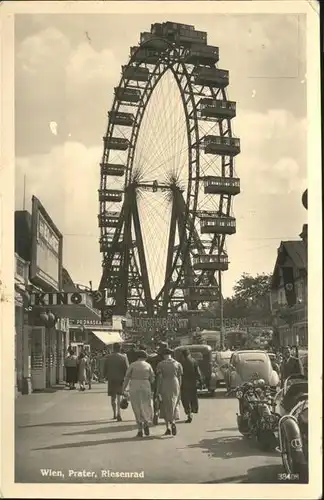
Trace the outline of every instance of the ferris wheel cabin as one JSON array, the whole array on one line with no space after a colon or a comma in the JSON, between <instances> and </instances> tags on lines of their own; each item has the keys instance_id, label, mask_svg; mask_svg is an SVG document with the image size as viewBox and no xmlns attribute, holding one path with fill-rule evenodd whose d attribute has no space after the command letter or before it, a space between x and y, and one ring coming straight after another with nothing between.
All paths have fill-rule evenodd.
<instances>
[{"instance_id":1,"label":"ferris wheel cabin","mask_svg":"<svg viewBox=\"0 0 324 500\"><path fill-rule=\"evenodd\" d=\"M185 62L191 64L213 64L218 62L219 58L219 48L214 46L204 45L198 45L194 44L188 49L188 53L184 59Z\"/></svg>"},{"instance_id":2,"label":"ferris wheel cabin","mask_svg":"<svg viewBox=\"0 0 324 500\"><path fill-rule=\"evenodd\" d=\"M103 252L108 252L110 249L112 245L113 238L113 234L106 234L102 236L99 241L100 247L100 251Z\"/></svg>"},{"instance_id":3,"label":"ferris wheel cabin","mask_svg":"<svg viewBox=\"0 0 324 500\"><path fill-rule=\"evenodd\" d=\"M140 47L136 46L131 48L130 54L134 62L135 61L140 62L144 62L148 64L155 64L159 61L160 55L157 51L149 47Z\"/></svg>"},{"instance_id":4,"label":"ferris wheel cabin","mask_svg":"<svg viewBox=\"0 0 324 500\"><path fill-rule=\"evenodd\" d=\"M191 287L184 290L184 296L185 300L189 301L208 302L218 301L219 300L218 293L218 289L219 288L210 286L206 287L202 287L198 286L200 287Z\"/></svg>"},{"instance_id":5,"label":"ferris wheel cabin","mask_svg":"<svg viewBox=\"0 0 324 500\"><path fill-rule=\"evenodd\" d=\"M202 117L209 119L221 119L226 118L230 119L236 117L236 102L217 99L204 98L200 100L198 108Z\"/></svg>"},{"instance_id":6,"label":"ferris wheel cabin","mask_svg":"<svg viewBox=\"0 0 324 500\"><path fill-rule=\"evenodd\" d=\"M149 73L150 75L148 68L145 68L133 66L122 66L122 73L124 78L129 80L145 82L149 80Z\"/></svg>"},{"instance_id":7,"label":"ferris wheel cabin","mask_svg":"<svg viewBox=\"0 0 324 500\"><path fill-rule=\"evenodd\" d=\"M119 190L105 189L100 189L99 192L99 202L121 202L122 200L123 191Z\"/></svg>"},{"instance_id":8,"label":"ferris wheel cabin","mask_svg":"<svg viewBox=\"0 0 324 500\"><path fill-rule=\"evenodd\" d=\"M112 176L121 177L125 174L126 168L124 165L119 164L101 163L101 174L104 175Z\"/></svg>"},{"instance_id":9,"label":"ferris wheel cabin","mask_svg":"<svg viewBox=\"0 0 324 500\"><path fill-rule=\"evenodd\" d=\"M140 44L145 44L145 47L154 49L157 51L164 51L169 45L167 41L157 37L153 34L148 32L142 32L140 36Z\"/></svg>"},{"instance_id":10,"label":"ferris wheel cabin","mask_svg":"<svg viewBox=\"0 0 324 500\"><path fill-rule=\"evenodd\" d=\"M211 215L207 216L202 216L200 219L200 229L202 234L224 234L230 235L236 233L236 220L234 217L226 216L216 216Z\"/></svg>"},{"instance_id":11,"label":"ferris wheel cabin","mask_svg":"<svg viewBox=\"0 0 324 500\"><path fill-rule=\"evenodd\" d=\"M129 140L125 138L113 137L105 137L107 136L103 137L104 144L106 149L113 150L118 150L125 151L128 149L129 145Z\"/></svg>"},{"instance_id":12,"label":"ferris wheel cabin","mask_svg":"<svg viewBox=\"0 0 324 500\"><path fill-rule=\"evenodd\" d=\"M141 98L141 91L137 89L129 88L116 87L114 92L117 99L122 102L127 103L138 103Z\"/></svg>"},{"instance_id":13,"label":"ferris wheel cabin","mask_svg":"<svg viewBox=\"0 0 324 500\"><path fill-rule=\"evenodd\" d=\"M228 260L228 256L225 254L198 254L193 257L193 268L196 270L210 270L217 271L215 270L224 271L228 270L229 261Z\"/></svg>"},{"instance_id":14,"label":"ferris wheel cabin","mask_svg":"<svg viewBox=\"0 0 324 500\"><path fill-rule=\"evenodd\" d=\"M238 138L219 136L209 135L204 137L204 148L205 154L226 155L231 156L235 156L240 153L240 139Z\"/></svg>"},{"instance_id":15,"label":"ferris wheel cabin","mask_svg":"<svg viewBox=\"0 0 324 500\"><path fill-rule=\"evenodd\" d=\"M118 225L120 213L118 212L111 212L107 211L103 213L98 215L99 227L101 228L105 227L109 227L116 228Z\"/></svg>"},{"instance_id":16,"label":"ferris wheel cabin","mask_svg":"<svg viewBox=\"0 0 324 500\"><path fill-rule=\"evenodd\" d=\"M240 193L240 179L238 178L217 176L213 177L209 176L204 178L204 194L215 194L219 195L223 194L230 195L234 196Z\"/></svg>"},{"instance_id":17,"label":"ferris wheel cabin","mask_svg":"<svg viewBox=\"0 0 324 500\"><path fill-rule=\"evenodd\" d=\"M151 32L154 36L165 38L168 40L177 44L188 45L194 44L202 44L206 45L207 41L207 32L200 31L196 30L194 26L171 22L168 22L162 23L156 23L151 25Z\"/></svg>"},{"instance_id":18,"label":"ferris wheel cabin","mask_svg":"<svg viewBox=\"0 0 324 500\"><path fill-rule=\"evenodd\" d=\"M134 122L134 114L130 113L121 112L113 111L108 112L110 123L114 125L129 126L133 126Z\"/></svg>"},{"instance_id":19,"label":"ferris wheel cabin","mask_svg":"<svg viewBox=\"0 0 324 500\"><path fill-rule=\"evenodd\" d=\"M198 68L195 72L194 83L197 85L207 86L220 88L222 89L226 88L229 84L229 71L217 68L207 68L201 67L203 68Z\"/></svg>"}]
</instances>

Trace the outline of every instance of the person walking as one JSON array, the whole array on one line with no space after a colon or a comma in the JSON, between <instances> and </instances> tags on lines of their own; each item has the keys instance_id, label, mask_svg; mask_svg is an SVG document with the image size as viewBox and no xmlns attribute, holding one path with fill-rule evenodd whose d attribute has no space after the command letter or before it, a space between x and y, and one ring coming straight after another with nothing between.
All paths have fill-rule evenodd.
<instances>
[{"instance_id":1,"label":"person walking","mask_svg":"<svg viewBox=\"0 0 324 500\"><path fill-rule=\"evenodd\" d=\"M121 353L121 346L118 342L113 345L113 352L105 357L104 375L108 382L107 388L107 392L111 399L111 404L113 411L113 420L122 421L120 410L120 402L123 391L123 383L129 364L126 356Z\"/></svg>"},{"instance_id":2,"label":"person walking","mask_svg":"<svg viewBox=\"0 0 324 500\"><path fill-rule=\"evenodd\" d=\"M157 367L160 362L164 360L163 353L164 355L164 350L168 348L168 344L165 342L160 342L157 349L156 353L151 356L148 360L149 363L152 367L155 377L155 381L153 385L153 410L154 414L153 419L153 425L158 425L159 413L160 407L160 403L156 389L157 389Z\"/></svg>"},{"instance_id":3,"label":"person walking","mask_svg":"<svg viewBox=\"0 0 324 500\"><path fill-rule=\"evenodd\" d=\"M160 401L160 417L165 420L166 428L165 435L177 435L177 430L175 422L176 420L177 407L179 406L181 381L183 372L181 364L171 357L172 353L172 349L166 348L163 354L163 360L157 366L157 385L156 392Z\"/></svg>"},{"instance_id":4,"label":"person walking","mask_svg":"<svg viewBox=\"0 0 324 500\"><path fill-rule=\"evenodd\" d=\"M130 348L127 353L127 356L129 365L135 361L137 360L137 356L138 354L135 347L136 347L135 344L132 344L130 347Z\"/></svg>"},{"instance_id":5,"label":"person walking","mask_svg":"<svg viewBox=\"0 0 324 500\"><path fill-rule=\"evenodd\" d=\"M69 353L65 360L66 377L66 381L69 386L70 391L75 389L75 384L77 383L78 379L78 359L75 352L75 349L71 348L70 347Z\"/></svg>"},{"instance_id":6,"label":"person walking","mask_svg":"<svg viewBox=\"0 0 324 500\"><path fill-rule=\"evenodd\" d=\"M187 417L186 423L192 423L192 413L197 414L199 408L197 390L197 385L198 381L201 385L201 379L202 379L198 364L194 358L190 355L190 351L187 349L182 350L182 356L181 363L183 371L181 387L181 401L185 412Z\"/></svg>"},{"instance_id":7,"label":"person walking","mask_svg":"<svg viewBox=\"0 0 324 500\"><path fill-rule=\"evenodd\" d=\"M79 382L80 388L79 386L80 391L85 391L85 385L87 378L87 374L88 366L89 362L85 352L83 351L82 351L79 356L78 365L78 376Z\"/></svg>"},{"instance_id":8,"label":"person walking","mask_svg":"<svg viewBox=\"0 0 324 500\"><path fill-rule=\"evenodd\" d=\"M138 428L137 437L143 437L143 430L146 437L150 435L149 425L152 421L153 416L152 393L152 387L155 377L152 367L147 361L147 355L146 351L141 350L137 352L137 360L130 364L126 373L123 385L123 392L124 394L129 384L129 391L130 401Z\"/></svg>"},{"instance_id":9,"label":"person walking","mask_svg":"<svg viewBox=\"0 0 324 500\"><path fill-rule=\"evenodd\" d=\"M103 383L105 378L105 371L106 357L103 351L102 350L99 354L98 359L98 379L99 383Z\"/></svg>"},{"instance_id":10,"label":"person walking","mask_svg":"<svg viewBox=\"0 0 324 500\"><path fill-rule=\"evenodd\" d=\"M283 354L283 360L281 364L281 386L283 386L284 382L289 376L298 374L303 375L304 373L303 367L301 362L299 358L292 355L292 350L290 346L285 346Z\"/></svg>"}]
</instances>

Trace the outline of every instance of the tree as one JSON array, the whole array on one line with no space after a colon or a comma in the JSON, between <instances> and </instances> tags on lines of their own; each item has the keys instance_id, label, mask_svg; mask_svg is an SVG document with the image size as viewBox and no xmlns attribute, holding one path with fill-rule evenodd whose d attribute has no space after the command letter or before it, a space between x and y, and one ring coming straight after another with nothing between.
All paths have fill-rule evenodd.
<instances>
[{"instance_id":1,"label":"tree","mask_svg":"<svg viewBox=\"0 0 324 500\"><path fill-rule=\"evenodd\" d=\"M260 304L264 305L266 301L269 303L269 299L270 287L272 275L263 273L264 274L258 274L254 277L247 273L243 273L240 279L236 283L234 287L234 298L241 300L246 303L251 302L254 304Z\"/></svg>"}]
</instances>

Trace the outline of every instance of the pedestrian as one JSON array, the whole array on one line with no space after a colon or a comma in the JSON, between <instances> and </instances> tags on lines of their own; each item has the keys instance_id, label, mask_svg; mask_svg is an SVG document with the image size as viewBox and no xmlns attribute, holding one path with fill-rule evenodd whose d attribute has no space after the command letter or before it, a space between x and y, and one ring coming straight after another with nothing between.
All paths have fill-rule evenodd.
<instances>
[{"instance_id":1,"label":"pedestrian","mask_svg":"<svg viewBox=\"0 0 324 500\"><path fill-rule=\"evenodd\" d=\"M157 351L151 356L148 359L149 364L151 365L155 376L155 381L153 385L153 412L154 410L153 423L154 425L158 425L159 412L160 404L157 392L156 393L157 383L157 367L160 362L164 360L163 353L164 355L164 350L168 348L168 344L165 342L160 342L158 346Z\"/></svg>"},{"instance_id":2,"label":"pedestrian","mask_svg":"<svg viewBox=\"0 0 324 500\"><path fill-rule=\"evenodd\" d=\"M132 344L130 347L129 351L127 353L128 363L130 364L137 360L137 353L135 344Z\"/></svg>"},{"instance_id":3,"label":"pedestrian","mask_svg":"<svg viewBox=\"0 0 324 500\"><path fill-rule=\"evenodd\" d=\"M121 397L123 393L123 383L127 369L129 365L127 358L124 354L121 353L121 346L118 342L113 345L113 352L107 355L105 359L105 363L104 374L108 382L107 390L108 394L111 398L111 404L113 411L113 419L118 421L122 421L120 410L120 403Z\"/></svg>"},{"instance_id":4,"label":"pedestrian","mask_svg":"<svg viewBox=\"0 0 324 500\"><path fill-rule=\"evenodd\" d=\"M137 437L143 437L143 431L146 436L150 435L149 425L152 421L153 416L152 395L152 387L155 378L153 370L151 366L147 361L147 355L146 351L141 350L137 352L137 360L130 364L126 373L123 385L123 392L125 392L129 384L129 391L130 401L138 428Z\"/></svg>"},{"instance_id":5,"label":"pedestrian","mask_svg":"<svg viewBox=\"0 0 324 500\"><path fill-rule=\"evenodd\" d=\"M87 379L87 371L88 359L84 351L82 351L79 356L78 367L78 376L79 382L80 388L79 386L80 391L85 391L85 383Z\"/></svg>"},{"instance_id":6,"label":"pedestrian","mask_svg":"<svg viewBox=\"0 0 324 500\"><path fill-rule=\"evenodd\" d=\"M69 353L65 360L66 377L66 381L69 386L70 391L75 389L75 384L77 383L78 379L78 359L75 352L75 349L71 348L70 347Z\"/></svg>"},{"instance_id":7,"label":"pedestrian","mask_svg":"<svg viewBox=\"0 0 324 500\"><path fill-rule=\"evenodd\" d=\"M104 351L101 351L98 360L99 381L101 383L103 383L105 378L105 367L106 355Z\"/></svg>"},{"instance_id":8,"label":"pedestrian","mask_svg":"<svg viewBox=\"0 0 324 500\"><path fill-rule=\"evenodd\" d=\"M176 424L175 425L177 408L179 406L181 381L183 372L181 364L171 357L172 353L172 349L166 348L163 354L163 361L160 362L157 367L157 386L156 391L160 400L160 416L165 420L166 428L165 435L176 435L177 431Z\"/></svg>"},{"instance_id":9,"label":"pedestrian","mask_svg":"<svg viewBox=\"0 0 324 500\"><path fill-rule=\"evenodd\" d=\"M190 351L187 349L182 350L182 356L181 363L183 371L181 387L181 399L183 407L187 417L186 423L192 423L192 413L197 414L199 409L197 389L197 383L201 383L202 379L198 364L194 358L190 355Z\"/></svg>"},{"instance_id":10,"label":"pedestrian","mask_svg":"<svg viewBox=\"0 0 324 500\"><path fill-rule=\"evenodd\" d=\"M285 346L283 353L283 360L281 364L281 385L283 386L284 382L289 376L294 375L299 375L304 373L303 367L301 362L299 358L292 355L292 350L290 346Z\"/></svg>"}]
</instances>

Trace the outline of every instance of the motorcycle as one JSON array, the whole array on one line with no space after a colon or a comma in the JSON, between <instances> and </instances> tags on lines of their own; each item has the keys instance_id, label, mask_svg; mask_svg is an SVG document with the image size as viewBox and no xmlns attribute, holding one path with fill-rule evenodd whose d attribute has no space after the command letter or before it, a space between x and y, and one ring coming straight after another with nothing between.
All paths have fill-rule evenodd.
<instances>
[{"instance_id":1,"label":"motorcycle","mask_svg":"<svg viewBox=\"0 0 324 500\"><path fill-rule=\"evenodd\" d=\"M279 444L277 451L281 454L283 466L286 473L292 478L298 479L303 482L308 481L308 386L306 377L299 375L292 375L285 380L283 388L278 394L275 399L276 409L281 416L278 427L279 437Z\"/></svg>"},{"instance_id":2,"label":"motorcycle","mask_svg":"<svg viewBox=\"0 0 324 500\"><path fill-rule=\"evenodd\" d=\"M256 439L263 450L275 450L278 444L278 424L281 416L275 412L273 403L274 395L270 387L265 384L264 380L259 379L250 382L246 382L235 391L235 395L239 401L239 412L237 415L238 430L243 436Z\"/></svg>"}]
</instances>

